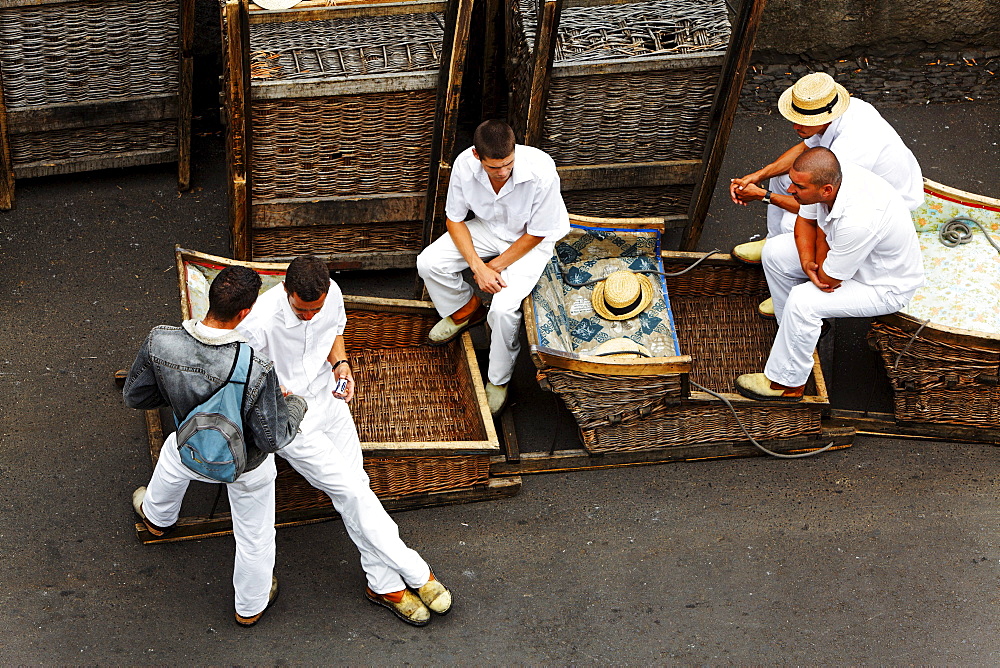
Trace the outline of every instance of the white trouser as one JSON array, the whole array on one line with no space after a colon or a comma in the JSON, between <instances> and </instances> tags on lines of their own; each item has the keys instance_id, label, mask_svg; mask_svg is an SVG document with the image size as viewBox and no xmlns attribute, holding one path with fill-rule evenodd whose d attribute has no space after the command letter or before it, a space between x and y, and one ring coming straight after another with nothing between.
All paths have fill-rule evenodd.
<instances>
[{"instance_id":1,"label":"white trouser","mask_svg":"<svg viewBox=\"0 0 1000 668\"><path fill-rule=\"evenodd\" d=\"M235 482L227 484L236 548L233 578L236 613L246 618L262 612L268 603L275 558L275 485L276 471L273 456L269 456L257 468L240 476ZM176 436L173 432L165 439L142 505L144 514L149 522L162 527L171 526L177 521L183 497L191 480L220 484L196 474L182 463L177 449Z\"/></svg>"},{"instance_id":2,"label":"white trouser","mask_svg":"<svg viewBox=\"0 0 1000 668\"><path fill-rule=\"evenodd\" d=\"M363 467L362 451L354 422L346 402L330 395L326 397L306 397L309 409L294 440L279 452L310 484L327 494L340 515L350 537L360 551L362 567L366 573L369 587L378 594L402 590L408 586L418 588L429 580L430 569L417 552L407 547L399 536L398 528L369 486L369 478Z\"/></svg>"},{"instance_id":3,"label":"white trouser","mask_svg":"<svg viewBox=\"0 0 1000 668\"><path fill-rule=\"evenodd\" d=\"M507 286L493 295L487 320L492 332L489 359L488 379L495 385L505 385L509 382L520 347L518 331L522 316L521 305L537 284L541 274L553 254L554 241L543 241L500 273ZM469 302L474 293L472 287L463 279L462 272L468 265L449 235L445 233L421 252L417 259L417 269L441 318L451 315ZM512 244L496 237L479 218L466 221L476 252L481 258L492 258L506 251Z\"/></svg>"},{"instance_id":4,"label":"white trouser","mask_svg":"<svg viewBox=\"0 0 1000 668\"><path fill-rule=\"evenodd\" d=\"M770 238L764 248L762 262L779 326L764 372L768 379L789 387L797 387L806 383L813 366L813 354L821 331L823 318L852 317L871 317L894 312L906 306L913 294L898 295L883 287L875 287L850 279L844 281L832 292L824 292L813 284L802 269L793 234L789 233Z\"/></svg>"},{"instance_id":5,"label":"white trouser","mask_svg":"<svg viewBox=\"0 0 1000 668\"><path fill-rule=\"evenodd\" d=\"M767 206L767 224L768 232L767 237L771 238L781 234L793 232L797 213L791 213L773 204ZM791 183L790 177L785 174L770 178L768 187L774 194L789 195L788 188Z\"/></svg>"}]
</instances>

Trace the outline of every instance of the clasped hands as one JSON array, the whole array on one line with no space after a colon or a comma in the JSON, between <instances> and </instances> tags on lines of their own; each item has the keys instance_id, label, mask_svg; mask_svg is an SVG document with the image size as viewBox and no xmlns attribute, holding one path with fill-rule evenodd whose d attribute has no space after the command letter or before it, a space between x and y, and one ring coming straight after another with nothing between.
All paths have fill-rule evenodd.
<instances>
[{"instance_id":1,"label":"clasped hands","mask_svg":"<svg viewBox=\"0 0 1000 668\"><path fill-rule=\"evenodd\" d=\"M731 179L729 190L732 202L746 207L749 203L762 200L767 191L756 184L760 179L756 178L756 174L751 174L741 178Z\"/></svg>"},{"instance_id":2,"label":"clasped hands","mask_svg":"<svg viewBox=\"0 0 1000 668\"><path fill-rule=\"evenodd\" d=\"M473 274L479 289L490 294L495 294L507 286L500 273L503 269L496 262L498 258L494 258L490 262L483 264L481 269L474 270Z\"/></svg>"}]
</instances>

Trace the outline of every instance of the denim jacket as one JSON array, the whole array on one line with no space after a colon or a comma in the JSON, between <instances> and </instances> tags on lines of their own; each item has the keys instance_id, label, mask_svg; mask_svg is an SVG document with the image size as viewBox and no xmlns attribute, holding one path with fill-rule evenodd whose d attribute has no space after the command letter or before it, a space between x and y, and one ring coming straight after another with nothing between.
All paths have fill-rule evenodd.
<instances>
[{"instance_id":1,"label":"denim jacket","mask_svg":"<svg viewBox=\"0 0 1000 668\"><path fill-rule=\"evenodd\" d=\"M234 330L217 338L206 338L195 330L196 319L183 322L183 327L159 326L152 330L142 345L124 384L123 395L126 405L138 409L150 409L170 405L177 419L182 420L191 411L225 383L235 358L239 342L245 342L245 338ZM283 398L272 362L254 352L251 362L243 408L244 436L247 455L246 471L254 469L264 461L267 455L282 448L293 440L307 408L305 400L295 394Z\"/></svg>"}]
</instances>

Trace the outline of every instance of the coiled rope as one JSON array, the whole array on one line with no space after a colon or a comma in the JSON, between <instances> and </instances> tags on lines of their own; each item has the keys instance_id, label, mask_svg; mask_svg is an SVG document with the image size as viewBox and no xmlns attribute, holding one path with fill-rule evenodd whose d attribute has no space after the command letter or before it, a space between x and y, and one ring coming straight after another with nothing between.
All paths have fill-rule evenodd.
<instances>
[{"instance_id":1,"label":"coiled rope","mask_svg":"<svg viewBox=\"0 0 1000 668\"><path fill-rule=\"evenodd\" d=\"M968 225L971 223L977 226L983 233L987 240L999 254L1000 252L1000 247L981 223L969 217L963 216L959 216L954 218L943 224L939 230L939 239L942 244L947 247L952 248L971 242L973 238L972 228Z\"/></svg>"}]
</instances>

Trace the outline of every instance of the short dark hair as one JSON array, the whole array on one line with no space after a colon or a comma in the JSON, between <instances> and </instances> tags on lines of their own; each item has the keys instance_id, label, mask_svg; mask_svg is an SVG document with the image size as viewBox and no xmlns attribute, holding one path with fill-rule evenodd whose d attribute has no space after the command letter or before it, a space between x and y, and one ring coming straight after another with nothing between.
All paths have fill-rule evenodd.
<instances>
[{"instance_id":1,"label":"short dark hair","mask_svg":"<svg viewBox=\"0 0 1000 668\"><path fill-rule=\"evenodd\" d=\"M503 159L514 153L516 141L513 129L506 122L499 120L487 120L479 125L474 132L473 143L480 160L487 159Z\"/></svg>"},{"instance_id":2,"label":"short dark hair","mask_svg":"<svg viewBox=\"0 0 1000 668\"><path fill-rule=\"evenodd\" d=\"M793 164L793 168L797 171L810 174L810 182L814 185L820 186L827 185L840 186L842 179L842 173L839 160L831 150L825 147L814 147L806 150L798 156Z\"/></svg>"},{"instance_id":3,"label":"short dark hair","mask_svg":"<svg viewBox=\"0 0 1000 668\"><path fill-rule=\"evenodd\" d=\"M256 300L263 281L258 274L249 268L241 266L227 266L219 273L212 282L209 291L209 307L208 312L213 318L223 321L229 321L236 317L241 310L252 308Z\"/></svg>"},{"instance_id":4,"label":"short dark hair","mask_svg":"<svg viewBox=\"0 0 1000 668\"><path fill-rule=\"evenodd\" d=\"M326 264L316 256L310 255L304 255L296 258L289 264L285 277L285 288L289 295L295 294L301 299L307 302L312 302L318 300L329 291L330 277L330 272Z\"/></svg>"}]
</instances>

